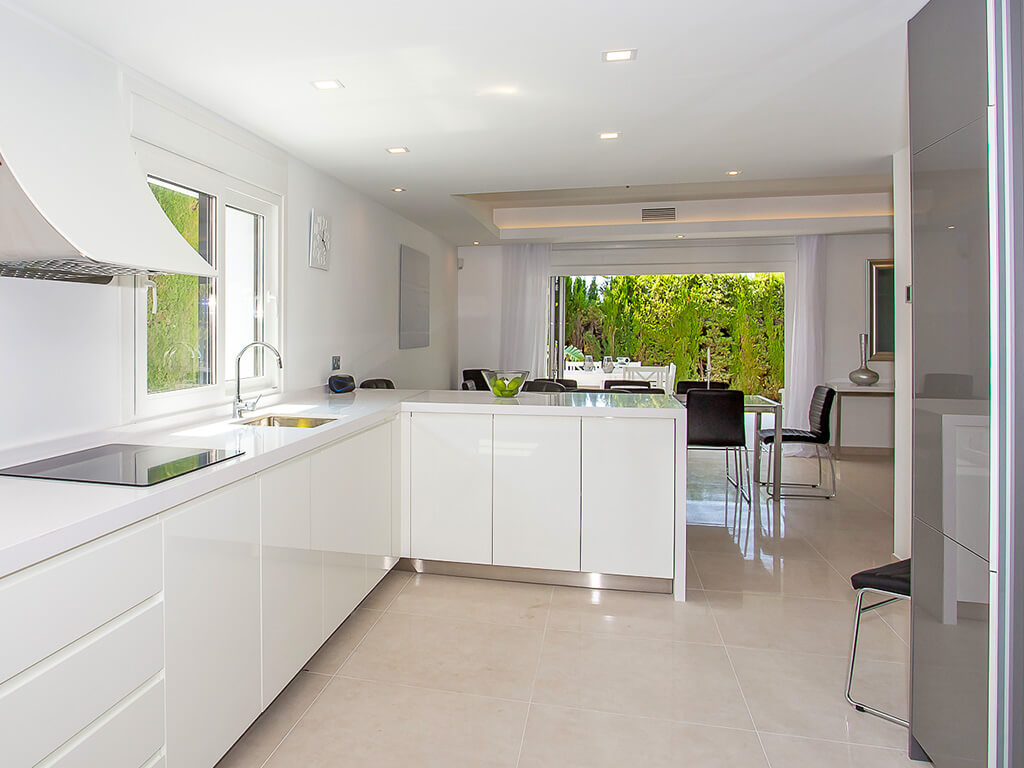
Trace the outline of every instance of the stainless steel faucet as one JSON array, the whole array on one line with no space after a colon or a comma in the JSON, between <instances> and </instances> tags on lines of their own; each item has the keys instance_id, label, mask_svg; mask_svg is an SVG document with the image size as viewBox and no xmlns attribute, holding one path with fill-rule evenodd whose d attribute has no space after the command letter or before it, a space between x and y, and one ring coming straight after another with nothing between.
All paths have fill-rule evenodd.
<instances>
[{"instance_id":1,"label":"stainless steel faucet","mask_svg":"<svg viewBox=\"0 0 1024 768\"><path fill-rule=\"evenodd\" d=\"M254 341L243 347L236 357L236 392L233 407L233 418L239 418L243 413L255 410L256 406L262 395L257 396L254 400L248 401L241 400L241 379L240 366L243 355L251 348L260 347L264 347L268 349L276 356L279 369L283 369L283 360L279 351L272 345L263 341Z\"/></svg>"}]
</instances>

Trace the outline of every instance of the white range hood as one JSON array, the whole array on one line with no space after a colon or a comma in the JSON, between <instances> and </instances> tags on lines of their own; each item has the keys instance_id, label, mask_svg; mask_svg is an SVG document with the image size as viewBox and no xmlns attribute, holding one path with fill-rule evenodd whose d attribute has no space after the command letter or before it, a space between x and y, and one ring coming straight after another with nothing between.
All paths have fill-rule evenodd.
<instances>
[{"instance_id":1,"label":"white range hood","mask_svg":"<svg viewBox=\"0 0 1024 768\"><path fill-rule=\"evenodd\" d=\"M19 13L0 4L0 276L8 276L104 283L121 274L178 273L211 276L215 270L184 240L164 214L152 194L131 147L129 118L120 71L115 63L73 39L45 27Z\"/></svg>"}]
</instances>

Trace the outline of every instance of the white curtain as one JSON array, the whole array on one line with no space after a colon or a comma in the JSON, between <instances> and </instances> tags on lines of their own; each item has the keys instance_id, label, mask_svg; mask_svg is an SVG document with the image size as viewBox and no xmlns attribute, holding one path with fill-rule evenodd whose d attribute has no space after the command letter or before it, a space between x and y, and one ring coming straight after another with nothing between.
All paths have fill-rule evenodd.
<instances>
[{"instance_id":1,"label":"white curtain","mask_svg":"<svg viewBox=\"0 0 1024 768\"><path fill-rule=\"evenodd\" d=\"M783 402L784 426L799 429L808 429L808 410L814 387L824 382L824 312L826 269L823 236L796 236L796 284L794 292L787 291L786 300L794 302L794 319L793 338L787 339L786 344L790 351L790 369L786 377ZM787 454L814 456L814 450L805 446L791 446L786 449Z\"/></svg>"},{"instance_id":2,"label":"white curtain","mask_svg":"<svg viewBox=\"0 0 1024 768\"><path fill-rule=\"evenodd\" d=\"M531 378L547 375L548 292L550 279L551 244L527 244L502 247L502 296L499 364L502 369L528 370Z\"/></svg>"}]
</instances>

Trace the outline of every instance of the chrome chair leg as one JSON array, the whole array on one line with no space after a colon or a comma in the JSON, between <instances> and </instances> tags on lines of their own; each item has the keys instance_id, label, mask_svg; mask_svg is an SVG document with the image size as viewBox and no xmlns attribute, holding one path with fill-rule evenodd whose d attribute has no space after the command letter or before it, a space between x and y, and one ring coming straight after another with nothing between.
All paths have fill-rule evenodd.
<instances>
[{"instance_id":1,"label":"chrome chair leg","mask_svg":"<svg viewBox=\"0 0 1024 768\"><path fill-rule=\"evenodd\" d=\"M908 599L904 596L867 588L859 590L855 609L853 633L845 692L845 698L857 711L867 713L908 728L910 722L897 716L872 707L854 699L851 694L861 619L862 614L867 611L874 610L902 599ZM869 591L887 598L866 607L863 605L865 593Z\"/></svg>"}]
</instances>

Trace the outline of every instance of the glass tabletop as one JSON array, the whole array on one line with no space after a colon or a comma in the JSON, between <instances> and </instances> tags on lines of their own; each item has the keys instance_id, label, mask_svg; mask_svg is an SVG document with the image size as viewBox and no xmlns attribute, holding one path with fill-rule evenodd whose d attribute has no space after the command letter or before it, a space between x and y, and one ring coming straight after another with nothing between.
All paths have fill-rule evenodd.
<instances>
[{"instance_id":1,"label":"glass tabletop","mask_svg":"<svg viewBox=\"0 0 1024 768\"><path fill-rule=\"evenodd\" d=\"M773 411L782 404L764 396L758 395L744 395L744 407L746 411L751 412L760 411L769 412Z\"/></svg>"}]
</instances>

